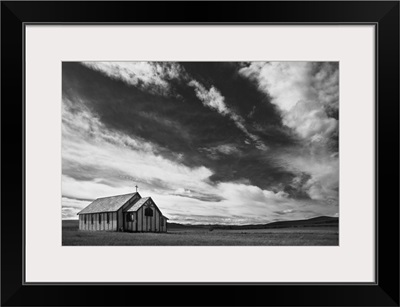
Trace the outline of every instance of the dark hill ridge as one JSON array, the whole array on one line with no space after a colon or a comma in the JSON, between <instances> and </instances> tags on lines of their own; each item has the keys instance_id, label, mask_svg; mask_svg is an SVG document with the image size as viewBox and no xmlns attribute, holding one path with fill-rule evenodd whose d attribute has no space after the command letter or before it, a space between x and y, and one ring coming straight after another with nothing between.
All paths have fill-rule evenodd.
<instances>
[{"instance_id":1,"label":"dark hill ridge","mask_svg":"<svg viewBox=\"0 0 400 307\"><path fill-rule=\"evenodd\" d=\"M224 229L262 229L285 228L308 227L338 227L338 217L333 217L321 216L313 218L310 219L302 220L282 221L265 224L233 225L207 224L196 225L190 224L168 223L168 229L174 229L197 228L199 229L203 228Z\"/></svg>"}]
</instances>

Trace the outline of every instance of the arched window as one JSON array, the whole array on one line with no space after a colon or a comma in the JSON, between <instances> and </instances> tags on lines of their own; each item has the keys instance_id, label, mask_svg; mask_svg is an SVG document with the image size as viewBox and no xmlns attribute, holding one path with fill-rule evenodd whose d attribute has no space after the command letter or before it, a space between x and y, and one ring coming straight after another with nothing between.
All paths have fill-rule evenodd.
<instances>
[{"instance_id":1,"label":"arched window","mask_svg":"<svg viewBox=\"0 0 400 307\"><path fill-rule=\"evenodd\" d=\"M149 207L145 209L145 216L149 216L152 217L153 215L153 210Z\"/></svg>"}]
</instances>

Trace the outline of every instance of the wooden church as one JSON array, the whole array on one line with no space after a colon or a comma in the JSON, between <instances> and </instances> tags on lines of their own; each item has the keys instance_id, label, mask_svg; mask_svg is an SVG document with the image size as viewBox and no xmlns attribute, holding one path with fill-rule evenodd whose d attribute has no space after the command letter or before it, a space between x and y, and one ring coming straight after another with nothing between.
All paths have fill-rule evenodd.
<instances>
[{"instance_id":1,"label":"wooden church","mask_svg":"<svg viewBox=\"0 0 400 307\"><path fill-rule=\"evenodd\" d=\"M99 198L95 200L77 214L79 215L79 230L100 231L117 231L140 232L167 232L167 222L168 218L164 216L153 200L149 197L142 198L138 192L135 193Z\"/></svg>"}]
</instances>

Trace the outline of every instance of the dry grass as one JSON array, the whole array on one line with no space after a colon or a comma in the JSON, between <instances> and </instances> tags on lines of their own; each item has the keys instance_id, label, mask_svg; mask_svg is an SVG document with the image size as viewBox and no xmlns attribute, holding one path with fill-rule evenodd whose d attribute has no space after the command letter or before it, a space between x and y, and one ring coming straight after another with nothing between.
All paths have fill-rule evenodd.
<instances>
[{"instance_id":1,"label":"dry grass","mask_svg":"<svg viewBox=\"0 0 400 307\"><path fill-rule=\"evenodd\" d=\"M62 242L64 246L76 245L91 246L102 246L106 245L125 246L214 246L338 246L338 227L305 227L273 229L233 230L219 230L209 231L206 229L195 229L175 230L171 229L166 233L139 233L79 231L77 221L63 221Z\"/></svg>"}]
</instances>

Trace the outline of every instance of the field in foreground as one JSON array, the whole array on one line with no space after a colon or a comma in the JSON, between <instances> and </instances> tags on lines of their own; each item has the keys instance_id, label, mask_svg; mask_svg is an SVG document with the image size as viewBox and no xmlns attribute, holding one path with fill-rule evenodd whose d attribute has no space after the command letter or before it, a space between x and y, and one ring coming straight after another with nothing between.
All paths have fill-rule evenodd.
<instances>
[{"instance_id":1,"label":"field in foreground","mask_svg":"<svg viewBox=\"0 0 400 307\"><path fill-rule=\"evenodd\" d=\"M62 220L62 246L78 245L85 246L100 246L104 245L127 246L237 246L338 246L338 226L314 226L262 229L214 229L211 232L209 228L193 227L170 227L167 233L137 233L115 232L102 232L78 231L78 221L72 220Z\"/></svg>"}]
</instances>

